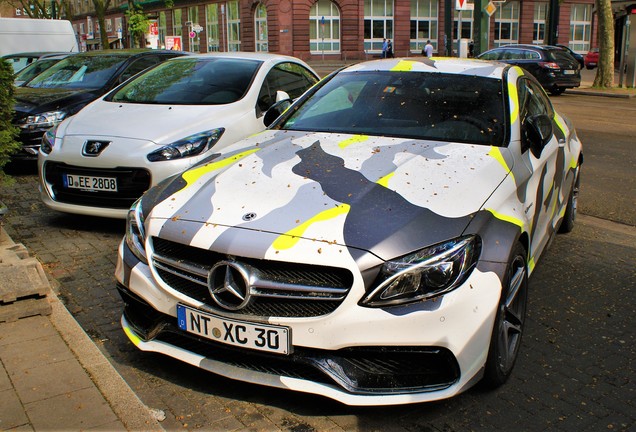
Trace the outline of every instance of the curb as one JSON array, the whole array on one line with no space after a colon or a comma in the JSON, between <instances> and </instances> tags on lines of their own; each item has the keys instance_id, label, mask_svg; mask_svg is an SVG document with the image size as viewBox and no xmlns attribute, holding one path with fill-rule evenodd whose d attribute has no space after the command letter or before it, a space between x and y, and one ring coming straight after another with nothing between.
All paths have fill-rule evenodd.
<instances>
[{"instance_id":1,"label":"curb","mask_svg":"<svg viewBox=\"0 0 636 432\"><path fill-rule=\"evenodd\" d=\"M165 431L159 423L151 414L149 408L145 405L141 401L80 326L57 297L52 289L49 295L52 308L50 319L64 341L86 371L91 379L107 401L116 415L129 431Z\"/></svg>"},{"instance_id":2,"label":"curb","mask_svg":"<svg viewBox=\"0 0 636 432\"><path fill-rule=\"evenodd\" d=\"M42 274L47 291L42 300L47 302L50 306L50 313L42 314L48 318L64 342L108 404L115 415L128 431L155 431L160 432L164 430L149 408L142 402L74 318L59 299L52 288L51 283L58 284L55 280L51 281L45 276L40 262L35 258L28 258L34 261ZM14 242L3 227L0 218L0 244L9 245L9 251L23 245ZM20 267L16 267L16 271L20 271ZM28 252L24 248L25 256ZM4 261L0 256L0 262Z\"/></svg>"},{"instance_id":3,"label":"curb","mask_svg":"<svg viewBox=\"0 0 636 432\"><path fill-rule=\"evenodd\" d=\"M598 96L616 98L632 98L636 97L636 92L635 94L621 93L613 93L601 90L572 89L568 89L566 93L573 94L593 96Z\"/></svg>"}]
</instances>

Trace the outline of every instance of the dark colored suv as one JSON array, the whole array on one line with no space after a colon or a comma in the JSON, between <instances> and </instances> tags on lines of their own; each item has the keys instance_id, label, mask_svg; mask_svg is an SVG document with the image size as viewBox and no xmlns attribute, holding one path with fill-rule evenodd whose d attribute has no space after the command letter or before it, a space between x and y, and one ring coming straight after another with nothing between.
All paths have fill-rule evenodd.
<instances>
[{"instance_id":1,"label":"dark colored suv","mask_svg":"<svg viewBox=\"0 0 636 432\"><path fill-rule=\"evenodd\" d=\"M482 53L478 58L485 60L494 60L519 66L535 76L542 86L553 95L559 95L569 88L579 87L581 79L579 62L565 50L557 46L523 45L506 45Z\"/></svg>"},{"instance_id":2,"label":"dark colored suv","mask_svg":"<svg viewBox=\"0 0 636 432\"><path fill-rule=\"evenodd\" d=\"M134 75L146 69L173 57L187 54L178 51L139 49L111 50L86 52L67 57L20 87L16 87L15 96L16 101L13 123L20 128L19 138L23 146L22 150L13 156L14 159L29 159L36 160L42 137L45 132L66 118L76 113L85 106Z\"/></svg>"}]
</instances>

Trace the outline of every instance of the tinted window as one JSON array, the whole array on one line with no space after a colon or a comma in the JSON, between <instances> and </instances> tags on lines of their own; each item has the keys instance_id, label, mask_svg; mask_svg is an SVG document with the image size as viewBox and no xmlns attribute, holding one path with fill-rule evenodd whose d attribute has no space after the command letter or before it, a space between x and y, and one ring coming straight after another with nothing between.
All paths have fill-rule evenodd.
<instances>
[{"instance_id":1,"label":"tinted window","mask_svg":"<svg viewBox=\"0 0 636 432\"><path fill-rule=\"evenodd\" d=\"M27 87L38 88L49 88L53 87L74 88L99 88L103 87L123 63L127 60L128 56L117 55L83 56L77 55L62 60L36 77L26 84Z\"/></svg>"},{"instance_id":2,"label":"tinted window","mask_svg":"<svg viewBox=\"0 0 636 432\"><path fill-rule=\"evenodd\" d=\"M315 84L318 80L311 72L301 65L287 62L276 65L268 74L259 94L258 103L258 108L264 112L276 101L276 92L280 90L285 91L293 100L302 95L306 90Z\"/></svg>"},{"instance_id":3,"label":"tinted window","mask_svg":"<svg viewBox=\"0 0 636 432\"><path fill-rule=\"evenodd\" d=\"M156 64L160 61L158 57L154 56L147 56L135 60L129 65L122 74L120 78L120 83L126 80L140 72Z\"/></svg>"},{"instance_id":4,"label":"tinted window","mask_svg":"<svg viewBox=\"0 0 636 432\"><path fill-rule=\"evenodd\" d=\"M107 99L118 102L197 105L208 105L225 104L235 102L242 98L249 88L254 77L262 62L254 60L250 60L226 58L214 58L200 59L184 57L165 62L135 78Z\"/></svg>"},{"instance_id":5,"label":"tinted window","mask_svg":"<svg viewBox=\"0 0 636 432\"><path fill-rule=\"evenodd\" d=\"M505 136L504 101L501 80L472 76L436 73L392 72L351 72L340 74L328 81L291 114L279 127L283 129L401 137L472 143L501 146Z\"/></svg>"}]
</instances>

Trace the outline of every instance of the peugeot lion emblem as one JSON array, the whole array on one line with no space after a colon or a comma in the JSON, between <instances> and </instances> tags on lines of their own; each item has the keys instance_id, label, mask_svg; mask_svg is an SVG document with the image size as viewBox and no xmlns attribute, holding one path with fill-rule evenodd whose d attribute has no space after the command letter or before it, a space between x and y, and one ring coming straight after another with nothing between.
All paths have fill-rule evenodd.
<instances>
[{"instance_id":1,"label":"peugeot lion emblem","mask_svg":"<svg viewBox=\"0 0 636 432\"><path fill-rule=\"evenodd\" d=\"M251 294L248 273L246 269L238 263L227 261L220 261L212 267L208 275L208 287L213 300L220 306L229 310L238 310L244 307L249 303Z\"/></svg>"},{"instance_id":2,"label":"peugeot lion emblem","mask_svg":"<svg viewBox=\"0 0 636 432\"><path fill-rule=\"evenodd\" d=\"M111 143L107 141L103 141L87 140L84 145L82 152L83 156L94 157L98 155Z\"/></svg>"}]
</instances>

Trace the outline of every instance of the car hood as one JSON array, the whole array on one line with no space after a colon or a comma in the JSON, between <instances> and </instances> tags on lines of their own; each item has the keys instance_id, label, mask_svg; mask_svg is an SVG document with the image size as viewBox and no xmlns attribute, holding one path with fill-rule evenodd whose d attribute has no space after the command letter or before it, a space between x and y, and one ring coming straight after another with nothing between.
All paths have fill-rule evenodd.
<instances>
[{"instance_id":1,"label":"car hood","mask_svg":"<svg viewBox=\"0 0 636 432\"><path fill-rule=\"evenodd\" d=\"M160 184L145 194L142 203L149 235L199 247L232 254L245 253L258 258L271 255L273 249L288 247L299 239L369 252L383 259L390 259L439 242L460 236L487 199L510 172L504 166L512 166L507 149L458 143L446 143L371 136L268 130L227 148L191 169Z\"/></svg>"},{"instance_id":2,"label":"car hood","mask_svg":"<svg viewBox=\"0 0 636 432\"><path fill-rule=\"evenodd\" d=\"M75 135L97 137L122 137L150 141L160 144L168 144L176 139L180 139L190 134L202 132L204 128L210 128L216 123L222 126L230 122L230 117L246 110L241 103L214 106L210 105L167 105L120 103L110 102L100 99L86 107L70 121L64 132L66 136Z\"/></svg>"},{"instance_id":3,"label":"car hood","mask_svg":"<svg viewBox=\"0 0 636 432\"><path fill-rule=\"evenodd\" d=\"M29 114L61 109L79 104L84 104L93 100L100 95L100 91L85 89L78 90L58 88L39 88L17 87L15 94L15 111L21 113Z\"/></svg>"}]
</instances>

